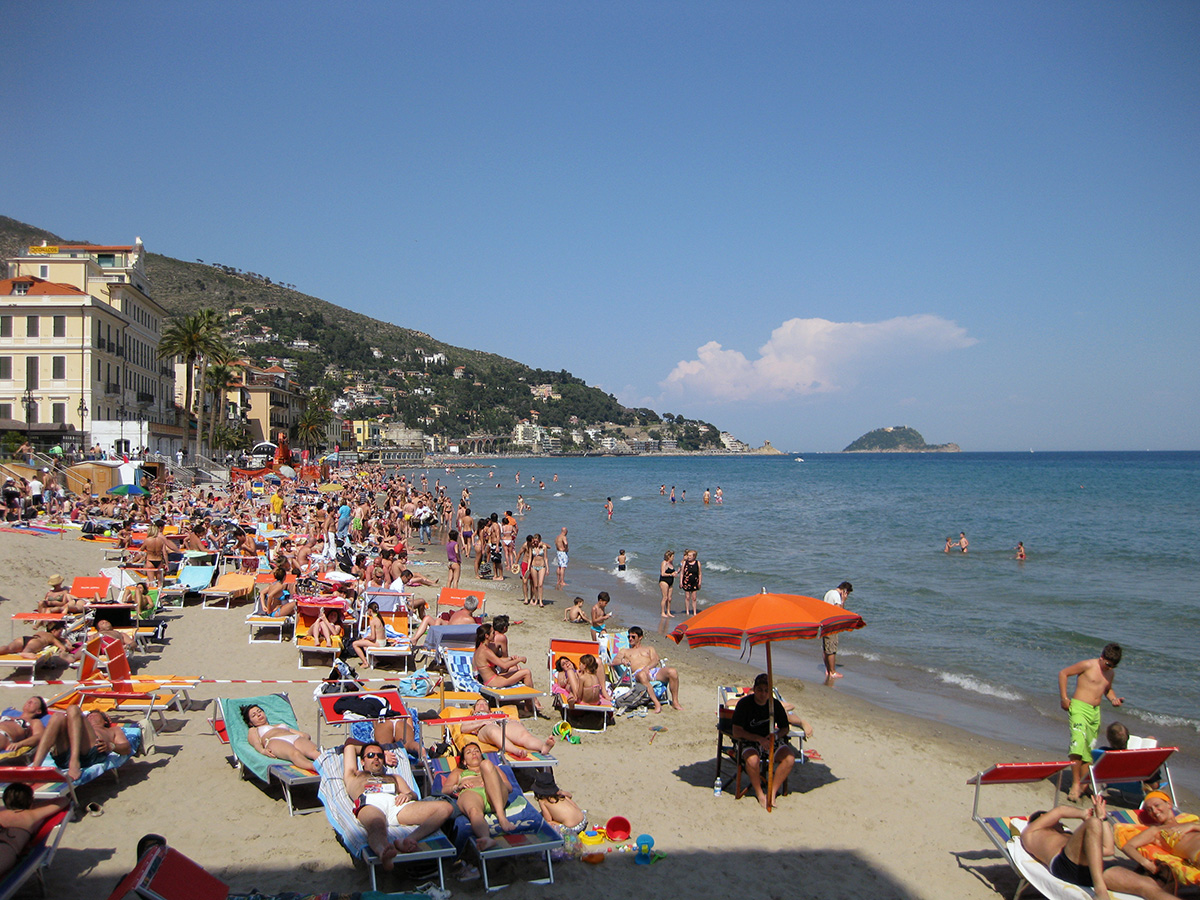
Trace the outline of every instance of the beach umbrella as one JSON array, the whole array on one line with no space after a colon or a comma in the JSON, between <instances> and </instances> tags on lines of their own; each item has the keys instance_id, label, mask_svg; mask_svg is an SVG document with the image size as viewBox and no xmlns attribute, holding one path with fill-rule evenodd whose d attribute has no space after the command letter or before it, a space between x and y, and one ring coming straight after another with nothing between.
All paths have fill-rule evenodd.
<instances>
[{"instance_id":1,"label":"beach umbrella","mask_svg":"<svg viewBox=\"0 0 1200 900\"><path fill-rule=\"evenodd\" d=\"M717 603L679 624L668 636L678 644L686 642L689 648L712 646L738 648L765 645L770 696L774 699L774 692L771 646L776 641L810 639L864 627L865 623L861 616L843 608L812 597L767 592L765 588L760 593ZM774 756L772 751L768 765L768 785L773 780Z\"/></svg>"},{"instance_id":2,"label":"beach umbrella","mask_svg":"<svg viewBox=\"0 0 1200 900\"><path fill-rule=\"evenodd\" d=\"M107 493L113 495L126 496L145 495L147 492L137 484L119 484L107 490Z\"/></svg>"},{"instance_id":3,"label":"beach umbrella","mask_svg":"<svg viewBox=\"0 0 1200 900\"><path fill-rule=\"evenodd\" d=\"M322 493L333 493L341 490L343 485L336 483L328 483L326 484L322 484L316 489Z\"/></svg>"},{"instance_id":4,"label":"beach umbrella","mask_svg":"<svg viewBox=\"0 0 1200 900\"><path fill-rule=\"evenodd\" d=\"M293 479L296 477L296 472L292 467L285 465L281 465L278 470L279 474L285 477Z\"/></svg>"}]
</instances>

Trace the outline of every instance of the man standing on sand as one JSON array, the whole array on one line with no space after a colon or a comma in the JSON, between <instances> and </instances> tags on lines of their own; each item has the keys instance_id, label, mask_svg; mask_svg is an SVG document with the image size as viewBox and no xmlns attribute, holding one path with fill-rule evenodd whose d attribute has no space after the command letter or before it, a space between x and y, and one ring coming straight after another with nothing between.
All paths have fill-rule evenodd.
<instances>
[{"instance_id":1,"label":"man standing on sand","mask_svg":"<svg viewBox=\"0 0 1200 900\"><path fill-rule=\"evenodd\" d=\"M556 555L557 577L556 589L565 589L565 574L568 564L568 550L567 527L564 526L555 540Z\"/></svg>"},{"instance_id":2,"label":"man standing on sand","mask_svg":"<svg viewBox=\"0 0 1200 900\"><path fill-rule=\"evenodd\" d=\"M827 680L844 677L836 670L836 658L839 642L837 633L823 636L823 649ZM836 587L826 592L823 599L825 603L844 608L845 601L854 588L848 581L844 581Z\"/></svg>"},{"instance_id":3,"label":"man standing on sand","mask_svg":"<svg viewBox=\"0 0 1200 900\"><path fill-rule=\"evenodd\" d=\"M1100 657L1082 661L1061 670L1058 677L1061 708L1069 712L1070 744L1068 757L1071 761L1073 782L1067 800L1077 802L1082 795L1084 775L1091 757L1091 748L1098 735L1100 724L1100 701L1106 696L1115 708L1121 706L1124 700L1113 691L1114 671L1121 661L1122 649L1119 644L1110 643L1103 648ZM1068 699L1068 679L1076 676L1076 685L1073 697Z\"/></svg>"}]
</instances>

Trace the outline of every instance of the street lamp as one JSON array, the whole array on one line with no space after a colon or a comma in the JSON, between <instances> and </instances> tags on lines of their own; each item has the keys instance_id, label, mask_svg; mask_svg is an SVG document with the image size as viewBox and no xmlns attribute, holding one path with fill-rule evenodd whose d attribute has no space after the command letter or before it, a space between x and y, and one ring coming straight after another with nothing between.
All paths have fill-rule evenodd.
<instances>
[{"instance_id":1,"label":"street lamp","mask_svg":"<svg viewBox=\"0 0 1200 900\"><path fill-rule=\"evenodd\" d=\"M25 391L21 401L25 409L26 417L26 442L30 443L31 425L31 412L35 405L33 398L33 389L30 385Z\"/></svg>"},{"instance_id":2,"label":"street lamp","mask_svg":"<svg viewBox=\"0 0 1200 900\"><path fill-rule=\"evenodd\" d=\"M118 453L125 453L124 428L124 423L126 415L126 409L123 404L119 406L118 412L120 419L120 441L118 445Z\"/></svg>"},{"instance_id":3,"label":"street lamp","mask_svg":"<svg viewBox=\"0 0 1200 900\"><path fill-rule=\"evenodd\" d=\"M77 408L80 419L80 445L82 450L82 444L84 440L85 418L89 411L88 407L84 398L82 396Z\"/></svg>"}]
</instances>

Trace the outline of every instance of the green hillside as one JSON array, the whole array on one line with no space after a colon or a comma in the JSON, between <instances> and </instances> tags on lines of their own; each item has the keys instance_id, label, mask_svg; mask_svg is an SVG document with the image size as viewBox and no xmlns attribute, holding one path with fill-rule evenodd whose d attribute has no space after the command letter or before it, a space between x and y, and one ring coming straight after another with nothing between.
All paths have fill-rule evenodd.
<instances>
[{"instance_id":1,"label":"green hillside","mask_svg":"<svg viewBox=\"0 0 1200 900\"><path fill-rule=\"evenodd\" d=\"M862 436L845 448L842 452L958 452L960 448L955 444L928 445L919 431L907 426L892 426L873 430Z\"/></svg>"},{"instance_id":2,"label":"green hillside","mask_svg":"<svg viewBox=\"0 0 1200 900\"><path fill-rule=\"evenodd\" d=\"M666 425L654 410L625 408L612 396L565 371L543 371L497 355L449 345L426 332L378 320L303 293L270 277L209 261L188 262L150 252L144 264L154 297L175 317L210 308L227 315L226 339L254 363L266 365L269 357L282 359L303 387L323 386L336 398L347 385L365 384L369 397L346 415L371 419L388 413L411 425L428 418L424 430L454 438L473 433L507 434L519 420L536 412L543 426L655 426L666 435L700 439L681 441L681 449L698 449L718 443L715 426L702 433L682 421ZM30 225L0 215L0 258L23 254L29 245L45 240L51 243L89 243L89 239L65 239ZM540 399L532 395L530 386L549 384L560 399ZM454 378L454 368L462 366L464 377ZM443 353L446 362L426 360ZM307 349L295 345L296 340L310 343Z\"/></svg>"}]
</instances>

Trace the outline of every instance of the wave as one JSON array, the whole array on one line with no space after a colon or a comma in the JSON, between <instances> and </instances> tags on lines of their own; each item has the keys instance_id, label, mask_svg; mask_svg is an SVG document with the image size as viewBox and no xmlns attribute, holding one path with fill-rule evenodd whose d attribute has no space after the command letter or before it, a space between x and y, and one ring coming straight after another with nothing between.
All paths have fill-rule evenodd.
<instances>
[{"instance_id":1,"label":"wave","mask_svg":"<svg viewBox=\"0 0 1200 900\"><path fill-rule=\"evenodd\" d=\"M705 561L703 565L706 570L718 572L728 572L733 571L733 567L723 563L709 561Z\"/></svg>"},{"instance_id":2,"label":"wave","mask_svg":"<svg viewBox=\"0 0 1200 900\"><path fill-rule=\"evenodd\" d=\"M939 679L946 684L951 684L968 691L1011 701L1022 700L1022 695L1013 691L992 685L968 675L961 675L933 670Z\"/></svg>"},{"instance_id":3,"label":"wave","mask_svg":"<svg viewBox=\"0 0 1200 900\"><path fill-rule=\"evenodd\" d=\"M1128 708L1124 708L1123 712L1155 726L1187 729L1200 733L1200 721L1179 716L1154 713Z\"/></svg>"},{"instance_id":4,"label":"wave","mask_svg":"<svg viewBox=\"0 0 1200 900\"><path fill-rule=\"evenodd\" d=\"M624 571L620 571L614 567L609 573L616 578L627 583L642 592L649 592L650 581L646 574L638 570L628 568Z\"/></svg>"},{"instance_id":5,"label":"wave","mask_svg":"<svg viewBox=\"0 0 1200 900\"><path fill-rule=\"evenodd\" d=\"M554 492L552 496L556 497L560 497L564 496L564 492Z\"/></svg>"},{"instance_id":6,"label":"wave","mask_svg":"<svg viewBox=\"0 0 1200 900\"><path fill-rule=\"evenodd\" d=\"M629 501L633 499L631 495L626 495L619 498L620 502L625 502Z\"/></svg>"}]
</instances>

